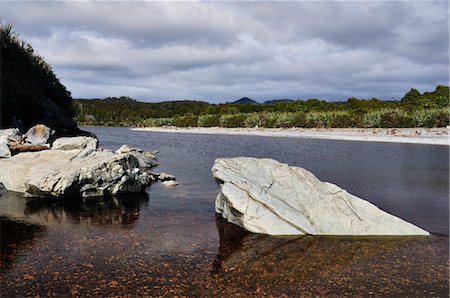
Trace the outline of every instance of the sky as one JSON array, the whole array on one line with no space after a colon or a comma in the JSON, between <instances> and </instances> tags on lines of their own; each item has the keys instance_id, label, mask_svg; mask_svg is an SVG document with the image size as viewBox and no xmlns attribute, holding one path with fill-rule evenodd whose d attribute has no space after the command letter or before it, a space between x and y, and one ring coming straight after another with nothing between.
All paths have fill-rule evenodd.
<instances>
[{"instance_id":1,"label":"sky","mask_svg":"<svg viewBox=\"0 0 450 298\"><path fill-rule=\"evenodd\" d=\"M449 9L447 1L266 1L161 2L145 1L122 2L118 1L4 1L0 2L0 13L3 23L11 23L15 32L32 45L36 52L45 58L74 98L102 98L110 96L128 96L142 101L187 100L201 100L214 103L232 101L246 96L258 101L289 98L294 99L316 98L330 100L345 100L349 97L391 99L399 100L412 87L422 92L434 90L437 84L449 84Z\"/></svg>"}]
</instances>

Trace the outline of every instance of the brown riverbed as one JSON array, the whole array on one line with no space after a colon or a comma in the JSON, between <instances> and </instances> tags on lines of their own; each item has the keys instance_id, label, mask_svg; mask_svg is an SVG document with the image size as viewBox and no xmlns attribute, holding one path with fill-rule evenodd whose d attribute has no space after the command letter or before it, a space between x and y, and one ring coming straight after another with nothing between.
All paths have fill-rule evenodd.
<instances>
[{"instance_id":1,"label":"brown riverbed","mask_svg":"<svg viewBox=\"0 0 450 298\"><path fill-rule=\"evenodd\" d=\"M195 214L165 211L151 212L151 202L143 196L89 203L24 203L25 210L16 209L1 217L1 282L2 296L115 296L250 296L271 295L275 296L328 295L446 296L448 292L448 238L444 236L420 237L274 237L250 234L214 215L202 217ZM7 199L22 200L16 194L6 194Z\"/></svg>"}]
</instances>

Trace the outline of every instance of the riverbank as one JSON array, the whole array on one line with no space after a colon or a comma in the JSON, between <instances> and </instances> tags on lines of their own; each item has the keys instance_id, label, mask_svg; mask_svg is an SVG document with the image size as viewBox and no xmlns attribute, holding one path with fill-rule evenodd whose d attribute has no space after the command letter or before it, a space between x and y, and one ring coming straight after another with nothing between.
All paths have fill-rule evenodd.
<instances>
[{"instance_id":1,"label":"riverbank","mask_svg":"<svg viewBox=\"0 0 450 298\"><path fill-rule=\"evenodd\" d=\"M131 129L141 131L183 133L210 134L247 135L275 137L281 137L304 138L337 140L360 141L386 142L405 143L440 145L450 146L449 132L449 128L376 128L313 128L309 129L299 128L232 128L212 127L208 128L202 127L194 127L184 128L172 127L159 127L133 128Z\"/></svg>"}]
</instances>

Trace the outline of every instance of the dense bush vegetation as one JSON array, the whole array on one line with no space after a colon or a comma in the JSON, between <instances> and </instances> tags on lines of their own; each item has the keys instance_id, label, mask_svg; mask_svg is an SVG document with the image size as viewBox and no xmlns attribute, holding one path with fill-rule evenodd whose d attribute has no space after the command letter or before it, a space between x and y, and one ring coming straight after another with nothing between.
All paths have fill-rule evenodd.
<instances>
[{"instance_id":1,"label":"dense bush vegetation","mask_svg":"<svg viewBox=\"0 0 450 298\"><path fill-rule=\"evenodd\" d=\"M79 124L98 125L137 126L163 126L172 125L182 127L196 126L203 127L262 127L275 128L304 127L309 128L316 127L333 128L356 127L440 127L449 125L449 86L438 85L435 91L422 94L417 89L412 89L406 93L401 101L384 101L374 98L367 100L352 97L345 102L330 102L316 99L300 100L276 100L261 104L250 103L246 104L233 103L211 104L199 101L183 101L152 103L138 102L126 97L89 100L76 100L78 113L76 118Z\"/></svg>"},{"instance_id":2,"label":"dense bush vegetation","mask_svg":"<svg viewBox=\"0 0 450 298\"><path fill-rule=\"evenodd\" d=\"M55 75L50 66L46 63L42 57L35 53L31 45L20 39L18 35L13 32L11 25L5 25L0 21L0 38L1 42L0 49L1 80L0 89L0 127L18 127L25 129L39 122L46 124L55 128L76 129L76 125L71 119L74 115L74 111L72 105L72 99L70 94Z\"/></svg>"}]
</instances>

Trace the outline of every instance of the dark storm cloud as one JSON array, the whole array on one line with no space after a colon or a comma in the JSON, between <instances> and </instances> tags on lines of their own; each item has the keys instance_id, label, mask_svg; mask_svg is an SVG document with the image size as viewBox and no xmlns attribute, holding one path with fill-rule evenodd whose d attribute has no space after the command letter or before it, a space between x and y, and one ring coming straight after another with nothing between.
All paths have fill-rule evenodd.
<instances>
[{"instance_id":1,"label":"dark storm cloud","mask_svg":"<svg viewBox=\"0 0 450 298\"><path fill-rule=\"evenodd\" d=\"M311 2L160 2L11 2L1 3L3 21L12 23L16 31L47 59L74 97L99 97L124 95L149 100L182 99L202 99L212 101L232 100L245 96L261 100L277 98L310 98L345 99L351 96L390 98L398 98L412 87L425 91L432 90L436 84L448 84L448 4L444 2L361 1Z\"/></svg>"}]
</instances>

